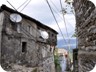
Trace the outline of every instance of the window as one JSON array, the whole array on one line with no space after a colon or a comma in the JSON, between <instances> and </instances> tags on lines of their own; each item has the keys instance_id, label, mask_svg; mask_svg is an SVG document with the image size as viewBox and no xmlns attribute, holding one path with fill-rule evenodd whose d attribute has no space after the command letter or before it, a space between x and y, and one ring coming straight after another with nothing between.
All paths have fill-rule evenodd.
<instances>
[{"instance_id":1,"label":"window","mask_svg":"<svg viewBox=\"0 0 96 72\"><path fill-rule=\"evenodd\" d=\"M32 31L33 31L32 27L30 27L30 33L32 36Z\"/></svg>"},{"instance_id":2,"label":"window","mask_svg":"<svg viewBox=\"0 0 96 72\"><path fill-rule=\"evenodd\" d=\"M50 51L51 53L52 49L50 46Z\"/></svg>"},{"instance_id":3,"label":"window","mask_svg":"<svg viewBox=\"0 0 96 72\"><path fill-rule=\"evenodd\" d=\"M26 52L27 44L26 42L22 42L22 52Z\"/></svg>"},{"instance_id":4,"label":"window","mask_svg":"<svg viewBox=\"0 0 96 72\"><path fill-rule=\"evenodd\" d=\"M31 26L29 24L28 27L27 31L30 32L31 32Z\"/></svg>"},{"instance_id":5,"label":"window","mask_svg":"<svg viewBox=\"0 0 96 72\"><path fill-rule=\"evenodd\" d=\"M50 32L47 33L50 35Z\"/></svg>"},{"instance_id":6,"label":"window","mask_svg":"<svg viewBox=\"0 0 96 72\"><path fill-rule=\"evenodd\" d=\"M55 39L57 39L57 36L55 34Z\"/></svg>"},{"instance_id":7,"label":"window","mask_svg":"<svg viewBox=\"0 0 96 72\"><path fill-rule=\"evenodd\" d=\"M17 24L17 32L20 33L20 24Z\"/></svg>"},{"instance_id":8,"label":"window","mask_svg":"<svg viewBox=\"0 0 96 72\"><path fill-rule=\"evenodd\" d=\"M40 27L37 27L38 30L40 30Z\"/></svg>"},{"instance_id":9,"label":"window","mask_svg":"<svg viewBox=\"0 0 96 72\"><path fill-rule=\"evenodd\" d=\"M52 37L54 37L54 34L52 34Z\"/></svg>"},{"instance_id":10,"label":"window","mask_svg":"<svg viewBox=\"0 0 96 72\"><path fill-rule=\"evenodd\" d=\"M17 23L12 22L12 29L15 31L17 31Z\"/></svg>"}]
</instances>

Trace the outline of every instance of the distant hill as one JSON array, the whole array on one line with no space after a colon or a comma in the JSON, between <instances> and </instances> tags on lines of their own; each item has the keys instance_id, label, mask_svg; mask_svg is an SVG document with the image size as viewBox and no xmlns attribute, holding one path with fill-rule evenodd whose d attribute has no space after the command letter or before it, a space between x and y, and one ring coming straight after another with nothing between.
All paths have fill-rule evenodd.
<instances>
[{"instance_id":1,"label":"distant hill","mask_svg":"<svg viewBox=\"0 0 96 72\"><path fill-rule=\"evenodd\" d=\"M57 47L59 48L63 48L69 51L68 44L67 45L66 42L68 43L68 39L67 38L65 43L64 41L65 40L58 40L57 45L58 43ZM76 49L76 40L77 39L74 38L70 39L70 51L72 51L75 47Z\"/></svg>"}]
</instances>

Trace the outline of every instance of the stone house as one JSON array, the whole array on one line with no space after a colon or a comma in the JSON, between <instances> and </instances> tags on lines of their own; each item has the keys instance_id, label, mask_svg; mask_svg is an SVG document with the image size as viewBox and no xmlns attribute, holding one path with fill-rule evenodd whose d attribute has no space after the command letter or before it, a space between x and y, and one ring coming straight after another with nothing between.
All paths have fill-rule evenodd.
<instances>
[{"instance_id":1,"label":"stone house","mask_svg":"<svg viewBox=\"0 0 96 72\"><path fill-rule=\"evenodd\" d=\"M70 72L69 68L70 66L71 61L68 55L68 51L66 49L62 48L58 48L58 52L60 67L61 65L61 71L64 72L66 71L67 72L67 71Z\"/></svg>"},{"instance_id":2,"label":"stone house","mask_svg":"<svg viewBox=\"0 0 96 72\"><path fill-rule=\"evenodd\" d=\"M1 52L0 54L1 58L0 56L1 66L6 70L11 70L12 72L14 65L18 65L27 67L31 67L32 68L37 67L37 72L53 72L55 71L54 62L54 58L53 54L55 47L57 44L57 35L58 33L56 31L49 27L30 17L17 11L10 8L5 5L2 5L0 9L0 48ZM19 15L23 18L18 22L15 22L10 19L10 17L14 13ZM46 31L48 33L49 37L48 39L43 39L41 36L40 30L41 31ZM23 71L26 72L28 71Z\"/></svg>"},{"instance_id":3,"label":"stone house","mask_svg":"<svg viewBox=\"0 0 96 72\"><path fill-rule=\"evenodd\" d=\"M74 0L73 7L74 5L76 20L76 30L78 42L78 71L76 72L87 72L91 71L94 67L96 63L96 8L94 4L89 0Z\"/></svg>"},{"instance_id":4,"label":"stone house","mask_svg":"<svg viewBox=\"0 0 96 72\"><path fill-rule=\"evenodd\" d=\"M58 54L59 56L62 55L60 56L64 55L62 56L68 55L68 51L66 49L62 48L58 48Z\"/></svg>"}]
</instances>

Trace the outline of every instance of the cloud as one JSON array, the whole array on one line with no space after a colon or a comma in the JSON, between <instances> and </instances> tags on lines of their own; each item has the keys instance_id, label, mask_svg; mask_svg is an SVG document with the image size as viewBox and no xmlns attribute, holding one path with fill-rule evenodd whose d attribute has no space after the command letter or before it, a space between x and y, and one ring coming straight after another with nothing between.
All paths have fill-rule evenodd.
<instances>
[{"instance_id":1,"label":"cloud","mask_svg":"<svg viewBox=\"0 0 96 72\"><path fill-rule=\"evenodd\" d=\"M58 26L57 26L52 14L47 4L44 0L39 1L37 0L32 0L30 4L29 2L29 5L21 12L29 16L38 20L44 24L45 24L53 28L57 31L60 32ZM63 33L64 32L65 34L66 31L65 26L63 20L62 13L61 15L60 9L61 11L59 0L54 1L56 0L54 0L50 1L52 0L49 0L50 5L51 4L52 8L54 8L56 10L53 4L52 3L53 2L55 5L59 10L60 11L55 12L54 13L58 22L59 25ZM72 31L74 29L70 27L72 26L75 27L74 24L75 26L74 22L73 18L74 20L74 16L70 15L65 15L66 21L66 23L68 31ZM18 6L20 6L24 1L19 0L13 1L15 0L9 0L12 5L14 5L14 7L18 8ZM3 1L7 2L5 0ZM7 5L9 5L8 2Z\"/></svg>"},{"instance_id":2,"label":"cloud","mask_svg":"<svg viewBox=\"0 0 96 72\"><path fill-rule=\"evenodd\" d=\"M48 0L50 4L55 15L57 22L58 20L58 25L56 23L50 10L46 2L44 1L46 0L32 0L22 12L23 13L33 18L34 18L44 24L52 28L58 32L59 33L58 36L58 41L63 39L63 38L58 27L59 24L59 26L63 34L65 39L66 39L72 36L73 33L74 35L75 29L75 16L72 14L68 14L64 15L66 22L66 24L68 32L68 36L67 37L66 29L62 14L60 4L60 0ZM9 0L10 3L16 8L17 8L25 1L27 0L14 0L16 1L12 0ZM0 6L2 4L6 4L8 6L12 8L6 1L7 0L3 0L1 1L0 2ZM24 6L23 6L18 10L20 11ZM53 4L54 2L54 6ZM63 3L63 0L62 1Z\"/></svg>"},{"instance_id":3,"label":"cloud","mask_svg":"<svg viewBox=\"0 0 96 72\"><path fill-rule=\"evenodd\" d=\"M37 3L35 2L36 3L33 2L28 5L22 12L23 13L29 15L27 16L31 16L31 17L36 19L45 24L50 24L54 22L54 19L52 14L47 4L44 0L39 1L41 2L38 1ZM55 13L57 12L54 12L55 15L57 15L57 13L58 13L60 12ZM57 16L55 17L59 18ZM55 2L56 2L56 1L55 0Z\"/></svg>"}]
</instances>

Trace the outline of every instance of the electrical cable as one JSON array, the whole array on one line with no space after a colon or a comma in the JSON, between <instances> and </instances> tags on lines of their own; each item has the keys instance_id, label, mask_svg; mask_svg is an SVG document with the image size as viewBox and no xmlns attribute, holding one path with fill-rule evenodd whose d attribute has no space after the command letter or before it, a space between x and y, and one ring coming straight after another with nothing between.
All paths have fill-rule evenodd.
<instances>
[{"instance_id":1,"label":"electrical cable","mask_svg":"<svg viewBox=\"0 0 96 72\"><path fill-rule=\"evenodd\" d=\"M25 21L32 26L34 30L37 30L35 31L40 32L36 29L34 28L36 27L33 27L31 23L29 23L26 19ZM15 10L16 11L18 12L16 8L8 1L8 2Z\"/></svg>"},{"instance_id":2,"label":"electrical cable","mask_svg":"<svg viewBox=\"0 0 96 72\"><path fill-rule=\"evenodd\" d=\"M63 20L65 25L66 33L68 37L69 41L68 39L68 50L69 48L68 54L70 51L70 39L68 33L67 27L64 15L63 11L62 11L63 9L62 3L61 0L60 1L61 8L62 10L61 9L63 17Z\"/></svg>"},{"instance_id":3,"label":"electrical cable","mask_svg":"<svg viewBox=\"0 0 96 72\"><path fill-rule=\"evenodd\" d=\"M32 0L28 0L30 1L24 6L20 12L23 10L24 10L24 9L31 1Z\"/></svg>"},{"instance_id":4,"label":"electrical cable","mask_svg":"<svg viewBox=\"0 0 96 72\"><path fill-rule=\"evenodd\" d=\"M60 31L63 38L63 41L64 39L66 43L67 43L64 37L60 27L55 16L49 3L48 0L46 0L46 2L48 5L52 14L57 25Z\"/></svg>"},{"instance_id":5,"label":"electrical cable","mask_svg":"<svg viewBox=\"0 0 96 72\"><path fill-rule=\"evenodd\" d=\"M58 12L57 13L55 9L51 7L58 16L63 20L63 19L58 13ZM57 10L58 11L59 11L59 10L54 3L50 0L54 6ZM67 19L68 24L70 24L71 26L71 27L75 28L69 23Z\"/></svg>"},{"instance_id":6,"label":"electrical cable","mask_svg":"<svg viewBox=\"0 0 96 72\"><path fill-rule=\"evenodd\" d=\"M50 0L53 5L56 9L58 12L59 10L56 6L52 1L53 0Z\"/></svg>"},{"instance_id":7,"label":"electrical cable","mask_svg":"<svg viewBox=\"0 0 96 72\"><path fill-rule=\"evenodd\" d=\"M51 7L58 16L63 20L63 18L54 10L55 9ZM67 21L69 20L66 20L68 23L69 24L73 27L74 30L74 27ZM69 42L70 44L70 39ZM55 5L55 7L56 7L56 6ZM69 47L70 47L70 46L69 45Z\"/></svg>"},{"instance_id":8,"label":"electrical cable","mask_svg":"<svg viewBox=\"0 0 96 72\"><path fill-rule=\"evenodd\" d=\"M64 15L63 11L62 11L64 24L65 24L66 32L66 33L69 38L67 27ZM63 9L63 7L61 1L61 0L60 1L61 9Z\"/></svg>"},{"instance_id":9,"label":"electrical cable","mask_svg":"<svg viewBox=\"0 0 96 72\"><path fill-rule=\"evenodd\" d=\"M17 10L10 4L18 12ZM40 57L38 56L38 58ZM9 17L9 14L8 17ZM26 31L25 29L24 30ZM34 29L37 30L37 29ZM31 25L33 25L31 24ZM29 32L27 31L29 33ZM33 26L32 26L33 27ZM49 53L50 53L50 52ZM40 59L41 60L41 59Z\"/></svg>"},{"instance_id":10,"label":"electrical cable","mask_svg":"<svg viewBox=\"0 0 96 72\"><path fill-rule=\"evenodd\" d=\"M30 34L30 33L21 26L21 28L25 31L27 31L24 33L28 36L30 36L26 33L29 33L33 38L34 36ZM6 18L9 18L10 17L8 13L6 12L4 13L6 13L8 17Z\"/></svg>"},{"instance_id":11,"label":"electrical cable","mask_svg":"<svg viewBox=\"0 0 96 72\"><path fill-rule=\"evenodd\" d=\"M31 39L32 41L36 41L35 40L33 40L37 38L32 39L31 37L29 36L31 35L33 37L31 34L30 35L26 33L30 33L29 32L22 27L20 28L24 30L22 31L29 37L31 38L27 38L27 39ZM43 44L43 49L49 53L51 52L47 50L47 48L46 50L44 46L45 46L47 45ZM41 60L45 58L39 58L41 57L37 56L40 61L43 61ZM7 18L9 18L9 14L6 12L5 12L7 16ZM33 51L36 50L34 47ZM39 47L38 50L40 49ZM25 31L26 31L26 32L25 33ZM35 45L35 47L36 47L36 46ZM51 57L51 56L50 55L50 57ZM35 61L34 60L34 62L35 62Z\"/></svg>"},{"instance_id":12,"label":"electrical cable","mask_svg":"<svg viewBox=\"0 0 96 72\"><path fill-rule=\"evenodd\" d=\"M59 26L59 24L57 24L60 30L62 37L63 35L63 40L64 38L63 34ZM58 23L56 19L56 17L55 19L56 23ZM17 11L12 5L11 6ZM26 4L27 5L30 1ZM26 7L25 5L24 9ZM67 43L66 40L65 42ZM55 15L53 16L55 17ZM54 14L54 13L53 12L53 14ZM27 22L28 22L28 21L27 20Z\"/></svg>"},{"instance_id":13,"label":"electrical cable","mask_svg":"<svg viewBox=\"0 0 96 72\"><path fill-rule=\"evenodd\" d=\"M15 7L7 0L6 1L17 11Z\"/></svg>"},{"instance_id":14,"label":"electrical cable","mask_svg":"<svg viewBox=\"0 0 96 72\"><path fill-rule=\"evenodd\" d=\"M28 0L26 0L23 4L18 7L17 10L25 4Z\"/></svg>"}]
</instances>

